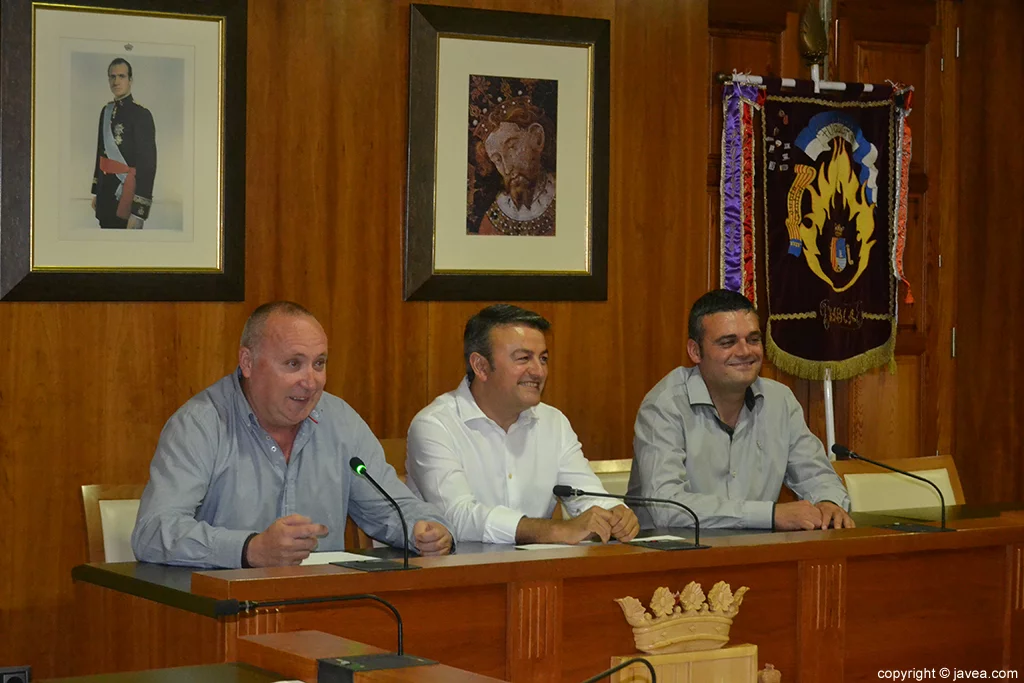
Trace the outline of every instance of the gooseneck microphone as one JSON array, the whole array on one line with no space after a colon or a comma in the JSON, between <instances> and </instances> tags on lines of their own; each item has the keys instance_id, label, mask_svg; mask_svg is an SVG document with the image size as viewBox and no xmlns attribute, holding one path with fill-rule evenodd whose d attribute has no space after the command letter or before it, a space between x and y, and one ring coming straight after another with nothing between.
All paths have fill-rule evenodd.
<instances>
[{"instance_id":1,"label":"gooseneck microphone","mask_svg":"<svg viewBox=\"0 0 1024 683\"><path fill-rule=\"evenodd\" d=\"M329 678L332 670L355 671L374 669L392 669L437 664L432 660L404 654L403 623L400 613L393 604L374 594L350 594L350 595L289 599L270 601L235 601L237 605L233 614L264 608L362 600L370 600L378 602L391 611L397 621L397 654L385 653L322 659L318 660L320 672L319 677L323 677L325 666ZM348 681L353 674L348 674Z\"/></svg>"},{"instance_id":2,"label":"gooseneck microphone","mask_svg":"<svg viewBox=\"0 0 1024 683\"><path fill-rule=\"evenodd\" d=\"M586 491L565 485L555 485L553 489L553 494L560 498L583 496L590 496L616 499L631 503L645 504L652 503L659 503L677 506L687 512L694 519L694 541L692 545L688 543L678 544L669 544L665 542L645 543L642 539L631 543L651 548L667 550L704 549L709 547L700 545L699 541L700 527L699 519L693 510L684 504L670 499L653 498Z\"/></svg>"},{"instance_id":3,"label":"gooseneck microphone","mask_svg":"<svg viewBox=\"0 0 1024 683\"><path fill-rule=\"evenodd\" d=\"M906 476L931 486L936 492L940 500L941 528L922 525L911 525L901 524L881 525L885 528L904 531L923 532L937 532L956 531L946 527L946 513L944 497L939 487L932 481L908 471L902 470L880 461L876 461L865 457L839 444L833 444L832 449L838 460L848 460L853 459L860 460L881 468Z\"/></svg>"},{"instance_id":4,"label":"gooseneck microphone","mask_svg":"<svg viewBox=\"0 0 1024 683\"><path fill-rule=\"evenodd\" d=\"M635 663L640 663L646 666L650 674L650 683L656 683L657 679L656 672L652 664L647 659L640 657L635 657L627 660L582 682L583 683L594 683L609 676L614 673Z\"/></svg>"},{"instance_id":5,"label":"gooseneck microphone","mask_svg":"<svg viewBox=\"0 0 1024 683\"><path fill-rule=\"evenodd\" d=\"M370 475L364 462L358 457L352 457L349 462L351 468L355 473L368 481L396 510L401 521L403 533L403 563L400 564L386 560L372 561L332 562L332 564L362 571L380 571L413 570L421 568L419 566L409 564L409 541L407 523L401 508L391 495Z\"/></svg>"}]
</instances>

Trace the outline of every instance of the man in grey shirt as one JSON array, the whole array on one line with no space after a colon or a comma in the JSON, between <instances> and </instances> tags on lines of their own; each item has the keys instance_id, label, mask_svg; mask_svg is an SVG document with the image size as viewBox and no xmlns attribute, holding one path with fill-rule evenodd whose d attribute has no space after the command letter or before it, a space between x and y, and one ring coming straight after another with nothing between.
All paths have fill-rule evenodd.
<instances>
[{"instance_id":1,"label":"man in grey shirt","mask_svg":"<svg viewBox=\"0 0 1024 683\"><path fill-rule=\"evenodd\" d=\"M140 561L202 567L255 567L299 564L312 550L343 550L346 514L371 536L398 547L405 542L398 513L367 481L351 472L350 458L361 457L370 473L396 500L412 525L407 542L423 555L447 554L453 539L439 510L413 496L385 460L382 447L363 420L342 400L326 392L327 336L319 323L305 308L290 302L276 302L257 307L244 326L237 370L192 398L169 419L161 434L132 536L132 549Z\"/></svg>"},{"instance_id":2,"label":"man in grey shirt","mask_svg":"<svg viewBox=\"0 0 1024 683\"><path fill-rule=\"evenodd\" d=\"M848 513L849 497L827 457L821 443L807 428L801 408L789 387L758 376L764 358L758 315L750 301L737 292L717 289L700 297L689 312L687 354L696 367L674 369L646 395L635 422L634 457L629 485L629 495L677 500L693 508L702 526L726 528L764 528L791 530L855 526ZM693 519L675 506L653 504L635 508L643 528L690 526ZM776 505L783 482L792 489L802 500Z\"/></svg>"}]
</instances>

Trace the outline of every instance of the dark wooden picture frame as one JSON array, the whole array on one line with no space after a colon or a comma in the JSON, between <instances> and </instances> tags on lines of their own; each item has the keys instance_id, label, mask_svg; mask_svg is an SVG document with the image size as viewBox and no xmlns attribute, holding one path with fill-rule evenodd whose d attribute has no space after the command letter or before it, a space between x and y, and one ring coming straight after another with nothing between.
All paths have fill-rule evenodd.
<instances>
[{"instance_id":1,"label":"dark wooden picture frame","mask_svg":"<svg viewBox=\"0 0 1024 683\"><path fill-rule=\"evenodd\" d=\"M244 301L245 225L245 160L247 0L79 0L63 5L17 0L0 0L2 50L0 58L4 86L0 97L0 301ZM121 17L148 17L157 19L200 19L218 22L219 72L219 114L217 124L217 168L207 171L219 180L219 190L207 204L213 206L193 228L207 231L205 238L217 246L202 253L217 259L217 267L161 267L75 264L35 266L34 202L44 197L35 181L35 134L33 118L38 88L47 87L36 82L36 10L76 11ZM206 215L219 221L217 226L209 225ZM92 122L96 111L89 111Z\"/></svg>"},{"instance_id":2,"label":"dark wooden picture frame","mask_svg":"<svg viewBox=\"0 0 1024 683\"><path fill-rule=\"evenodd\" d=\"M404 288L405 300L607 300L610 25L608 20L420 5L411 5L410 30L409 127ZM580 272L563 273L553 269L540 270L527 263L512 269L442 269L436 268L438 192L438 136L441 76L439 59L440 41L446 37L504 44L515 50L528 51L536 46L585 47L589 54L585 118L565 121L565 129L584 127L587 143L579 163L590 177L575 179L585 190L574 208L586 223L586 268ZM494 249L510 243L506 240L535 240L529 244L542 249L548 237L503 236L475 238L495 240ZM521 79L537 79L534 73L498 74Z\"/></svg>"}]
</instances>

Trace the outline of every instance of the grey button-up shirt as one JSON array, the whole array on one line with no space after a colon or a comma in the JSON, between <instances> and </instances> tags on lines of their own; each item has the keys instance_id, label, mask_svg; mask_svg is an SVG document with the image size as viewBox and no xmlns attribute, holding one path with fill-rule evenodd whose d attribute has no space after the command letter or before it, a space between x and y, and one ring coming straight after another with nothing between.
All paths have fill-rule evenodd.
<instances>
[{"instance_id":1,"label":"grey button-up shirt","mask_svg":"<svg viewBox=\"0 0 1024 683\"><path fill-rule=\"evenodd\" d=\"M772 528L773 506L784 482L801 498L816 503L827 500L849 510L849 497L826 455L820 440L809 431L800 405L788 386L759 377L747 391L747 399L732 434L721 421L698 368L678 367L661 380L646 396L635 419L634 456L628 494L676 500L692 508L705 528ZM693 526L692 519L685 511L670 505L633 506L643 528Z\"/></svg>"},{"instance_id":2,"label":"grey button-up shirt","mask_svg":"<svg viewBox=\"0 0 1024 683\"><path fill-rule=\"evenodd\" d=\"M364 479L353 473L348 462L354 455L363 459L370 474L399 502L408 523L410 549L415 549L412 529L417 520L434 520L448 526L439 510L415 497L386 462L381 445L366 424L346 402L325 392L298 431L288 463L274 439L259 425L241 389L237 370L192 398L169 419L160 437L132 536L132 547L137 559L148 562L203 567L240 567L243 544L250 534L262 531L277 519L297 512L327 526L330 534L319 541L318 551L343 550L347 514L369 535L395 546L403 545L401 522L393 507Z\"/></svg>"}]
</instances>

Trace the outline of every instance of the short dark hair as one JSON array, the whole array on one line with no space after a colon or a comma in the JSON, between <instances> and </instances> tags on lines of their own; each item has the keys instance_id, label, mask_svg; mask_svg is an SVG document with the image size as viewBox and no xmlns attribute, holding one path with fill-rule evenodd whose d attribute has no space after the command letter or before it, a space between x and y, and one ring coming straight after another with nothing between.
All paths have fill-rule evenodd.
<instances>
[{"instance_id":1,"label":"short dark hair","mask_svg":"<svg viewBox=\"0 0 1024 683\"><path fill-rule=\"evenodd\" d=\"M690 310L688 321L688 337L701 345L705 333L703 318L708 315L724 312L743 311L751 311L756 314L757 310L749 299L737 292L725 289L717 289L706 293L696 300Z\"/></svg>"},{"instance_id":2,"label":"short dark hair","mask_svg":"<svg viewBox=\"0 0 1024 683\"><path fill-rule=\"evenodd\" d=\"M493 368L493 352L490 335L492 329L499 326L522 325L544 332L550 330L550 323L539 314L510 304L494 304L483 309L467 321L464 332L464 354L467 378L470 383L474 380L475 374L469 360L473 353L478 353L485 357Z\"/></svg>"},{"instance_id":3,"label":"short dark hair","mask_svg":"<svg viewBox=\"0 0 1024 683\"><path fill-rule=\"evenodd\" d=\"M133 78L133 73L131 64L125 59L120 57L116 57L108 66L107 72L108 76L112 67L119 64L123 64L127 66L129 79L132 80Z\"/></svg>"},{"instance_id":4,"label":"short dark hair","mask_svg":"<svg viewBox=\"0 0 1024 683\"><path fill-rule=\"evenodd\" d=\"M247 348L255 354L262 339L267 319L274 313L280 313L295 317L309 317L315 320L315 316L307 309L299 304L291 301L280 300L262 304L255 309L246 321L241 335L240 346Z\"/></svg>"}]
</instances>

